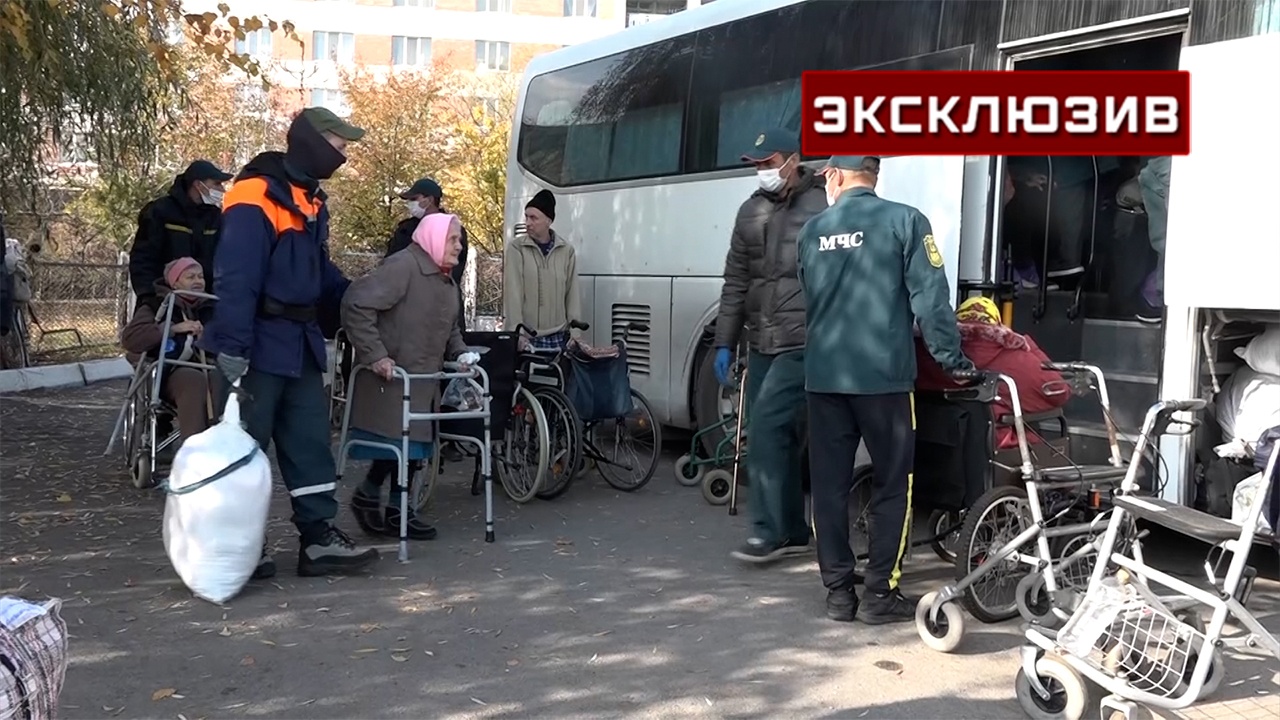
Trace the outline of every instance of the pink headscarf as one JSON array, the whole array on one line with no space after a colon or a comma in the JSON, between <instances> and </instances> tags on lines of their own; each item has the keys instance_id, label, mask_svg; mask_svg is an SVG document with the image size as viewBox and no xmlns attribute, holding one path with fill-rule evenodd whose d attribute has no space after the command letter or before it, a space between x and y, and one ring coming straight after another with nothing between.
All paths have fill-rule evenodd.
<instances>
[{"instance_id":1,"label":"pink headscarf","mask_svg":"<svg viewBox=\"0 0 1280 720\"><path fill-rule=\"evenodd\" d=\"M412 236L413 241L425 250L435 263L446 273L452 268L451 264L446 267L445 260L448 234L451 224L459 219L454 215L442 213L436 213L425 216L419 223Z\"/></svg>"}]
</instances>

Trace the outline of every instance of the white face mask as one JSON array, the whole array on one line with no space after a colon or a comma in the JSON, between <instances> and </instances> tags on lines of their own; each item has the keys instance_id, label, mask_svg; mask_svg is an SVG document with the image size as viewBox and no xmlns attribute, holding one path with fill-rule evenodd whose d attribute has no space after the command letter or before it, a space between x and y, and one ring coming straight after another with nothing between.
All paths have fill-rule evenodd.
<instances>
[{"instance_id":1,"label":"white face mask","mask_svg":"<svg viewBox=\"0 0 1280 720\"><path fill-rule=\"evenodd\" d=\"M761 189L767 192L776 192L782 188L786 181L782 177L779 169L763 169L757 171L759 185Z\"/></svg>"},{"instance_id":2,"label":"white face mask","mask_svg":"<svg viewBox=\"0 0 1280 720\"><path fill-rule=\"evenodd\" d=\"M221 207L223 200L225 194L223 190L211 188L207 188L201 193L202 201L206 204L217 207Z\"/></svg>"},{"instance_id":3,"label":"white face mask","mask_svg":"<svg viewBox=\"0 0 1280 720\"><path fill-rule=\"evenodd\" d=\"M410 200L405 202L406 207L411 216L415 218L422 218L425 214L425 208L421 205L420 201L414 201Z\"/></svg>"},{"instance_id":4,"label":"white face mask","mask_svg":"<svg viewBox=\"0 0 1280 720\"><path fill-rule=\"evenodd\" d=\"M839 195L832 195L829 191L826 196L827 203L829 207L834 205Z\"/></svg>"}]
</instances>

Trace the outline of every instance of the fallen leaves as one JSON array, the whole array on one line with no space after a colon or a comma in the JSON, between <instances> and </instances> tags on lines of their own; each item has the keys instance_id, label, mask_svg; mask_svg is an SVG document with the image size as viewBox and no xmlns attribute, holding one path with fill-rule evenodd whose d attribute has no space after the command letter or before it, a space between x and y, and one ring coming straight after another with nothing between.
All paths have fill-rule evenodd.
<instances>
[{"instance_id":1,"label":"fallen leaves","mask_svg":"<svg viewBox=\"0 0 1280 720\"><path fill-rule=\"evenodd\" d=\"M255 659L251 656L246 656L238 663L242 666L252 666L256 664Z\"/></svg>"},{"instance_id":2,"label":"fallen leaves","mask_svg":"<svg viewBox=\"0 0 1280 720\"><path fill-rule=\"evenodd\" d=\"M897 675L901 675L903 671L903 667L902 664L894 661L884 660L878 660L873 663L873 666L879 669L891 672Z\"/></svg>"},{"instance_id":3,"label":"fallen leaves","mask_svg":"<svg viewBox=\"0 0 1280 720\"><path fill-rule=\"evenodd\" d=\"M162 688L153 692L151 698L153 702L159 701L168 698L175 697L179 698L183 697L177 694L176 688Z\"/></svg>"},{"instance_id":4,"label":"fallen leaves","mask_svg":"<svg viewBox=\"0 0 1280 720\"><path fill-rule=\"evenodd\" d=\"M56 497L57 502L64 503L68 503L73 501L72 496L66 493L62 493Z\"/></svg>"}]
</instances>

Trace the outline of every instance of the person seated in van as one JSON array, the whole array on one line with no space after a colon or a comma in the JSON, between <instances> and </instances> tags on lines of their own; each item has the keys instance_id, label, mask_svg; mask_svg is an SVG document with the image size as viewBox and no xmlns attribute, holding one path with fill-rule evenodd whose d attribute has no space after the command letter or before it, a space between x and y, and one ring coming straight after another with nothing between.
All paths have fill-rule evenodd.
<instances>
[{"instance_id":1,"label":"person seated in van","mask_svg":"<svg viewBox=\"0 0 1280 720\"><path fill-rule=\"evenodd\" d=\"M402 381L393 376L397 365L409 374L441 373L446 357L467 364L478 362L479 356L466 350L457 321L458 293L450 272L456 265L461 251L461 225L456 215L437 213L425 216L412 235L413 245L386 258L371 273L352 282L342 301L341 318L358 364L370 366L372 372L360 372L354 379L350 420L353 438L399 445L402 432ZM399 472L397 462L384 451L357 447L350 457L373 460L364 482L354 493L350 504L358 524L369 534L399 537L400 509L394 493L383 510L382 486ZM409 482L434 450L433 422L414 422L409 429ZM420 380L411 383L410 411L420 413L439 411L440 383ZM436 529L410 510L407 522L409 539L430 540L436 536Z\"/></svg>"},{"instance_id":2,"label":"person seated in van","mask_svg":"<svg viewBox=\"0 0 1280 720\"><path fill-rule=\"evenodd\" d=\"M137 305L134 315L121 333L121 344L131 362L137 363L145 359L156 360L161 356L165 316L160 313L160 305L172 290L204 293L205 281L202 265L192 257L180 257L165 265L163 277L154 284L155 302L142 302ZM208 373L192 367L168 366L160 388L164 399L173 404L177 414L179 437L181 441L208 428L210 403ZM168 342L162 353L167 360L209 363L213 360L195 347L215 307L211 301L176 295Z\"/></svg>"},{"instance_id":3,"label":"person seated in van","mask_svg":"<svg viewBox=\"0 0 1280 720\"><path fill-rule=\"evenodd\" d=\"M1020 334L1002 324L999 310L991 298L975 297L964 301L956 311L962 353L972 360L978 370L997 372L1011 377L1017 385L1022 412L1026 414L1043 413L1062 407L1070 398L1069 390L1060 373L1041 367L1050 360L1030 336ZM932 357L922 339L916 335L917 379L915 388L919 391L942 391L961 387ZM999 427L995 438L998 450L1017 446L1017 439L1013 427ZM1000 396L991 406L995 418L1012 414L1012 406L1006 390L1001 385ZM1038 439L1032 434L1027 438L1034 443Z\"/></svg>"},{"instance_id":4,"label":"person seated in van","mask_svg":"<svg viewBox=\"0 0 1280 720\"><path fill-rule=\"evenodd\" d=\"M556 217L556 198L550 191L543 189L536 194L525 207L524 216L526 231L507 244L504 256L504 327L512 332L521 324L533 329L539 335L530 342L535 349L561 349L570 338L577 339L581 332L575 329L564 332L569 320L586 321L581 306L581 295L574 248L550 228Z\"/></svg>"}]
</instances>

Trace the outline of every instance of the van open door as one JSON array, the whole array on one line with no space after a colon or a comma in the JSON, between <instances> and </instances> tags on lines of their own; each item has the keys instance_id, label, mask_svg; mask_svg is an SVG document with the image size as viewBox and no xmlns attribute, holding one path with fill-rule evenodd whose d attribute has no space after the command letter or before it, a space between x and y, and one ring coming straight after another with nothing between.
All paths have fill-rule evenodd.
<instances>
[{"instance_id":1,"label":"van open door","mask_svg":"<svg viewBox=\"0 0 1280 720\"><path fill-rule=\"evenodd\" d=\"M1198 308L1280 310L1280 228L1275 217L1280 197L1280 135L1276 125L1280 112L1280 34L1271 34L1184 48L1180 60L1181 69L1191 72L1191 155L1172 158L1164 288L1166 304L1172 308Z\"/></svg>"},{"instance_id":2,"label":"van open door","mask_svg":"<svg viewBox=\"0 0 1280 720\"><path fill-rule=\"evenodd\" d=\"M965 167L965 158L956 156L905 156L883 158L876 191L880 197L916 207L929 219L935 241L943 258L944 266L950 289L950 296L954 308L957 296L960 253L960 237Z\"/></svg>"}]
</instances>

